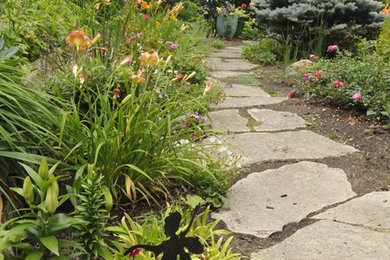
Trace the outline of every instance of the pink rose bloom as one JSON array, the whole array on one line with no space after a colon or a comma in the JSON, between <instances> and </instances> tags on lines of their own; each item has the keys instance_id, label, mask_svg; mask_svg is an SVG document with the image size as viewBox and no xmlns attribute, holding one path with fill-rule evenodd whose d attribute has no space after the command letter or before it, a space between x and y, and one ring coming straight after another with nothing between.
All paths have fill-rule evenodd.
<instances>
[{"instance_id":1,"label":"pink rose bloom","mask_svg":"<svg viewBox=\"0 0 390 260\"><path fill-rule=\"evenodd\" d=\"M305 73L304 76L305 83L307 83L309 79L310 77L311 79L312 75L311 73Z\"/></svg>"},{"instance_id":2,"label":"pink rose bloom","mask_svg":"<svg viewBox=\"0 0 390 260\"><path fill-rule=\"evenodd\" d=\"M309 56L309 60L313 61L317 61L317 57L313 54L310 54Z\"/></svg>"},{"instance_id":3,"label":"pink rose bloom","mask_svg":"<svg viewBox=\"0 0 390 260\"><path fill-rule=\"evenodd\" d=\"M146 20L150 18L150 15L146 14L145 13L144 17Z\"/></svg>"},{"instance_id":4,"label":"pink rose bloom","mask_svg":"<svg viewBox=\"0 0 390 260\"><path fill-rule=\"evenodd\" d=\"M302 62L300 65L303 67L307 66L306 65L306 62Z\"/></svg>"},{"instance_id":5,"label":"pink rose bloom","mask_svg":"<svg viewBox=\"0 0 390 260\"><path fill-rule=\"evenodd\" d=\"M256 22L256 18L253 18L252 21L252 23L255 23Z\"/></svg>"},{"instance_id":6,"label":"pink rose bloom","mask_svg":"<svg viewBox=\"0 0 390 260\"><path fill-rule=\"evenodd\" d=\"M322 77L321 74L323 71L321 70L317 70L315 73L316 76L318 80L321 80Z\"/></svg>"},{"instance_id":7,"label":"pink rose bloom","mask_svg":"<svg viewBox=\"0 0 390 260\"><path fill-rule=\"evenodd\" d=\"M336 45L329 45L327 49L327 51L328 53L333 52L338 50L340 48Z\"/></svg>"},{"instance_id":8,"label":"pink rose bloom","mask_svg":"<svg viewBox=\"0 0 390 260\"><path fill-rule=\"evenodd\" d=\"M339 87L339 83L341 83L337 80L335 81L333 81L333 85L336 87Z\"/></svg>"},{"instance_id":9,"label":"pink rose bloom","mask_svg":"<svg viewBox=\"0 0 390 260\"><path fill-rule=\"evenodd\" d=\"M344 87L344 83L340 81L339 83L339 87Z\"/></svg>"},{"instance_id":10,"label":"pink rose bloom","mask_svg":"<svg viewBox=\"0 0 390 260\"><path fill-rule=\"evenodd\" d=\"M361 97L361 93L359 92L357 92L352 96L353 100L359 100Z\"/></svg>"},{"instance_id":11,"label":"pink rose bloom","mask_svg":"<svg viewBox=\"0 0 390 260\"><path fill-rule=\"evenodd\" d=\"M291 91L290 89L287 95L288 98L293 98L297 96L296 89L292 89Z\"/></svg>"}]
</instances>

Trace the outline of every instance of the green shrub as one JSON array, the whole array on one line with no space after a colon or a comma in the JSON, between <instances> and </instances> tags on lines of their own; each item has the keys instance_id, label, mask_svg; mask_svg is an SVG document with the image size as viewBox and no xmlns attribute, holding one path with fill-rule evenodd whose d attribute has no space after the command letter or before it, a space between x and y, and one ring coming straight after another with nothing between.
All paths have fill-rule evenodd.
<instances>
[{"instance_id":1,"label":"green shrub","mask_svg":"<svg viewBox=\"0 0 390 260\"><path fill-rule=\"evenodd\" d=\"M244 21L243 24L243 28L239 35L237 36L241 39L256 40L264 36L264 32L262 28L260 28L257 24L252 21L248 20L250 21Z\"/></svg>"},{"instance_id":2,"label":"green shrub","mask_svg":"<svg viewBox=\"0 0 390 260\"><path fill-rule=\"evenodd\" d=\"M3 34L6 44L12 46L16 45L20 47L20 52L16 55L22 56L30 60L34 60L41 56L44 49L48 49L54 45L60 46L62 43L58 42L59 39L64 39L70 30L75 27L76 21L76 17L70 5L68 5L68 1L56 0L52 1L44 0L31 1L25 0L8 0L0 2L0 10L4 10L0 14L0 35Z\"/></svg>"},{"instance_id":3,"label":"green shrub","mask_svg":"<svg viewBox=\"0 0 390 260\"><path fill-rule=\"evenodd\" d=\"M260 64L269 65L270 65L276 62L277 58L277 54L279 53L279 46L278 42L274 39L270 38L266 38L252 45L251 44L247 44L243 51L243 57L247 59L251 62Z\"/></svg>"},{"instance_id":4,"label":"green shrub","mask_svg":"<svg viewBox=\"0 0 390 260\"><path fill-rule=\"evenodd\" d=\"M384 23L381 28L381 31L379 37L377 41L377 50L378 54L384 57L386 61L390 59L390 17L386 17L384 21Z\"/></svg>"},{"instance_id":5,"label":"green shrub","mask_svg":"<svg viewBox=\"0 0 390 260\"><path fill-rule=\"evenodd\" d=\"M315 0L308 0L304 1L298 0L287 1L273 0L255 0L256 5L254 8L260 22L263 23L275 33L281 34L286 49L290 49L291 58L298 59L302 57L306 57L311 53L318 55L324 54L324 47L330 44L337 44L345 47L351 44L353 39L352 35L358 35L366 37L376 37L383 19L380 10L383 6L383 3L373 0L362 1L348 0L329 1Z\"/></svg>"}]
</instances>

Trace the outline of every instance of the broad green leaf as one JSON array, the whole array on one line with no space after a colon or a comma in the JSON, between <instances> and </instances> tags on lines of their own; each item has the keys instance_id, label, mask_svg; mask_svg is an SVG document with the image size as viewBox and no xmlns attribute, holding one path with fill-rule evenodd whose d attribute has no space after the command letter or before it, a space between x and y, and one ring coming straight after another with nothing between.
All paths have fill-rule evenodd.
<instances>
[{"instance_id":1,"label":"broad green leaf","mask_svg":"<svg viewBox=\"0 0 390 260\"><path fill-rule=\"evenodd\" d=\"M47 248L52 252L58 256L59 256L58 247L58 242L57 238L53 235L46 237L41 237L39 238L43 245Z\"/></svg>"},{"instance_id":2,"label":"broad green leaf","mask_svg":"<svg viewBox=\"0 0 390 260\"><path fill-rule=\"evenodd\" d=\"M203 201L204 200L200 197L196 195L187 195L186 198L186 204L190 206L193 209Z\"/></svg>"},{"instance_id":3,"label":"broad green leaf","mask_svg":"<svg viewBox=\"0 0 390 260\"><path fill-rule=\"evenodd\" d=\"M39 251L33 251L35 252L31 252L26 256L26 260L40 260L42 257L44 253Z\"/></svg>"}]
</instances>

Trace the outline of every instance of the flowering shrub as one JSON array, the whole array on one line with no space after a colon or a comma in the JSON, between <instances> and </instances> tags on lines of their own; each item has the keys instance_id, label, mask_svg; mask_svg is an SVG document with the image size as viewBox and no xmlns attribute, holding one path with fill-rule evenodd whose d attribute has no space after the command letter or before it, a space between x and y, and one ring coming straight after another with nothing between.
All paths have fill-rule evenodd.
<instances>
[{"instance_id":1,"label":"flowering shrub","mask_svg":"<svg viewBox=\"0 0 390 260\"><path fill-rule=\"evenodd\" d=\"M376 120L390 120L390 64L384 62L383 58L374 53L369 53L356 57L352 56L350 52L340 52L336 58L332 59L320 59L316 62L312 62L306 66L300 68L304 74L298 85L299 89L303 90L306 96L329 103L333 105L356 109L362 111L366 111L368 116ZM363 48L368 48L364 45Z\"/></svg>"}]
</instances>

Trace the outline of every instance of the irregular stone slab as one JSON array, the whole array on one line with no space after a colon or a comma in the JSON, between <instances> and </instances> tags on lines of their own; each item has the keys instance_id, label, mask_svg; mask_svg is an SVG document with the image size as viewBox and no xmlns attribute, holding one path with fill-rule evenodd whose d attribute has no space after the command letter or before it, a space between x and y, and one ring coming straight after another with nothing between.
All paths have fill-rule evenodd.
<instances>
[{"instance_id":1,"label":"irregular stone slab","mask_svg":"<svg viewBox=\"0 0 390 260\"><path fill-rule=\"evenodd\" d=\"M369 227L377 229L390 229L390 192L373 192L352 200L335 208L330 209L320 214L312 217L316 219L321 219L336 220L336 221Z\"/></svg>"},{"instance_id":2,"label":"irregular stone slab","mask_svg":"<svg viewBox=\"0 0 390 260\"><path fill-rule=\"evenodd\" d=\"M215 63L210 66L212 70L217 71L249 71L256 67L256 65L254 65L239 59L231 59L227 60L223 60L226 62Z\"/></svg>"},{"instance_id":3,"label":"irregular stone slab","mask_svg":"<svg viewBox=\"0 0 390 260\"><path fill-rule=\"evenodd\" d=\"M219 109L234 108L252 107L268 105L281 103L282 102L286 100L286 98L284 97L231 97L227 97L223 102L218 104L219 105L212 105L211 108Z\"/></svg>"},{"instance_id":4,"label":"irregular stone slab","mask_svg":"<svg viewBox=\"0 0 390 260\"><path fill-rule=\"evenodd\" d=\"M302 130L300 131L273 133L249 133L223 136L222 138L229 144L237 148L243 157L243 163L248 164L259 162L280 160L303 159L317 159L329 157L336 157L359 151L350 146L337 143L334 141L307 130Z\"/></svg>"},{"instance_id":5,"label":"irregular stone slab","mask_svg":"<svg viewBox=\"0 0 390 260\"><path fill-rule=\"evenodd\" d=\"M241 58L241 51L235 50L225 50L221 52L216 52L210 57L217 57L227 59L237 59Z\"/></svg>"},{"instance_id":6,"label":"irregular stone slab","mask_svg":"<svg viewBox=\"0 0 390 260\"><path fill-rule=\"evenodd\" d=\"M279 244L251 255L251 259L255 259L302 260L381 260L385 260L389 259L390 253L390 233L386 232L376 232L372 230L350 225L324 220L323 220L299 230L294 234Z\"/></svg>"},{"instance_id":7,"label":"irregular stone slab","mask_svg":"<svg viewBox=\"0 0 390 260\"><path fill-rule=\"evenodd\" d=\"M232 86L231 87L225 86L224 89L225 95L231 97L269 97L271 96L259 87L243 85L239 84L232 84Z\"/></svg>"},{"instance_id":8,"label":"irregular stone slab","mask_svg":"<svg viewBox=\"0 0 390 260\"><path fill-rule=\"evenodd\" d=\"M250 129L246 127L248 120L243 117L239 116L239 110L237 109L228 109L230 110L225 110L210 112L209 114L213 123L213 129L225 131L236 132L248 132Z\"/></svg>"},{"instance_id":9,"label":"irregular stone slab","mask_svg":"<svg viewBox=\"0 0 390 260\"><path fill-rule=\"evenodd\" d=\"M271 131L290 130L307 127L306 126L305 120L300 117L295 113L276 111L268 109L251 109L247 111L255 120L261 123L259 126L254 126L255 131Z\"/></svg>"},{"instance_id":10,"label":"irregular stone slab","mask_svg":"<svg viewBox=\"0 0 390 260\"><path fill-rule=\"evenodd\" d=\"M323 164L306 161L284 166L278 169L273 169L250 174L247 178L241 180L231 187L230 194L228 197L230 210L215 214L214 216L222 219L227 225L229 229L235 232L249 234L264 238L277 231L282 231L283 226L292 222L298 222L303 219L310 213L321 209L326 206L344 201L356 195L353 191L344 171L340 169L330 168Z\"/></svg>"},{"instance_id":11,"label":"irregular stone slab","mask_svg":"<svg viewBox=\"0 0 390 260\"><path fill-rule=\"evenodd\" d=\"M248 72L236 71L214 71L210 74L214 77L219 78L225 78L234 77L242 75L248 75L249 71Z\"/></svg>"}]
</instances>

